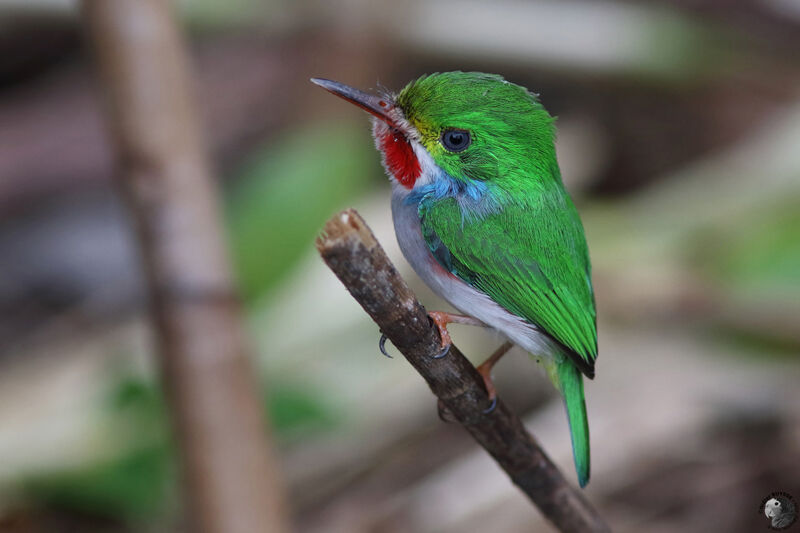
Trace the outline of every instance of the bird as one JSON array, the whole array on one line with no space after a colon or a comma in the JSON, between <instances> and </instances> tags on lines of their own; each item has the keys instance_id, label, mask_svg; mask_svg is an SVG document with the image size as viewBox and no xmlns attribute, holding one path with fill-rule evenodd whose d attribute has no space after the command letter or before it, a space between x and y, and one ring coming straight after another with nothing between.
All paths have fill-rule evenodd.
<instances>
[{"instance_id":1,"label":"bird","mask_svg":"<svg viewBox=\"0 0 800 533\"><path fill-rule=\"evenodd\" d=\"M769 499L764 505L764 512L767 517L771 519L771 527L774 529L785 529L792 525L796 519L796 510L793 500L784 493Z\"/></svg>"},{"instance_id":2,"label":"bird","mask_svg":"<svg viewBox=\"0 0 800 533\"><path fill-rule=\"evenodd\" d=\"M391 209L396 238L403 254L419 277L436 293L463 314L435 311L428 314L439 330L445 357L451 341L446 325L458 323L489 327L508 339L479 369L492 403L486 414L496 405L496 389L490 377L493 366L514 345L518 345L540 363L563 398L566 409L578 482L584 488L590 479L590 447L583 378L593 379L598 351L595 301L589 254L581 219L562 181L555 149L555 120L543 106L538 95L495 74L455 71L420 76L395 94L383 89L372 94L330 79L312 78L313 83L372 114L373 138L392 186Z\"/></svg>"}]
</instances>

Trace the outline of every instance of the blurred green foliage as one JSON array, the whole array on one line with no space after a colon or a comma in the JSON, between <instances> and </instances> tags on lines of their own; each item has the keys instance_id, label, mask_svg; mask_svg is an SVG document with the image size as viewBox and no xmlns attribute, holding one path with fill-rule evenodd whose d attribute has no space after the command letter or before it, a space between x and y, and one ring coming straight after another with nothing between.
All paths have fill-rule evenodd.
<instances>
[{"instance_id":1,"label":"blurred green foliage","mask_svg":"<svg viewBox=\"0 0 800 533\"><path fill-rule=\"evenodd\" d=\"M193 27L209 30L218 30L230 27L237 28L252 26L263 28L278 25L282 20L271 23L273 19L279 18L282 13L291 12L291 3L284 0L229 0L222 2L215 0L182 0L179 5L183 19Z\"/></svg>"},{"instance_id":2,"label":"blurred green foliage","mask_svg":"<svg viewBox=\"0 0 800 533\"><path fill-rule=\"evenodd\" d=\"M35 504L97 516L130 520L149 518L163 513L168 500L167 495L174 485L174 468L167 446L155 446L135 450L111 461L29 480L25 483L27 495Z\"/></svg>"},{"instance_id":3,"label":"blurred green foliage","mask_svg":"<svg viewBox=\"0 0 800 533\"><path fill-rule=\"evenodd\" d=\"M363 194L373 177L380 175L366 125L362 123L316 123L287 133L256 154L233 184L227 197L227 211L230 243L241 291L246 301L252 302L262 297L281 280L295 262L312 248L315 235L319 232L325 220L337 210L346 207L348 201Z\"/></svg>"},{"instance_id":4,"label":"blurred green foliage","mask_svg":"<svg viewBox=\"0 0 800 533\"><path fill-rule=\"evenodd\" d=\"M109 425L120 430L115 432L116 443L121 449L118 456L81 467L30 479L26 483L26 493L33 502L56 508L94 515L131 520L155 516L163 512L170 500L167 496L174 490L175 478L174 458L167 430L166 408L161 392L155 385L140 378L124 377L113 388L104 409Z\"/></svg>"},{"instance_id":5,"label":"blurred green foliage","mask_svg":"<svg viewBox=\"0 0 800 533\"><path fill-rule=\"evenodd\" d=\"M340 420L336 413L331 411L325 399L306 387L297 385L275 383L268 387L265 401L271 426L275 430L282 441L292 440L335 427Z\"/></svg>"},{"instance_id":6,"label":"blurred green foliage","mask_svg":"<svg viewBox=\"0 0 800 533\"><path fill-rule=\"evenodd\" d=\"M704 271L707 277L725 285L729 290L769 299L789 299L795 302L800 293L800 240L797 229L800 225L800 200L788 197L775 205L771 205L747 216L731 221L723 228L717 228L697 239L693 247L693 259Z\"/></svg>"},{"instance_id":7,"label":"blurred green foliage","mask_svg":"<svg viewBox=\"0 0 800 533\"><path fill-rule=\"evenodd\" d=\"M101 517L118 518L129 523L165 515L174 501L176 492L177 468L174 447L168 431L167 411L162 391L155 383L141 378L125 377L118 382L109 397L107 408L111 426L121 430L115 433L120 450L116 457L77 468L31 478L24 483L26 495L33 504ZM302 387L280 384L269 387L265 401L271 425L281 441L296 439L334 426L338 419L328 408L322 398Z\"/></svg>"}]
</instances>

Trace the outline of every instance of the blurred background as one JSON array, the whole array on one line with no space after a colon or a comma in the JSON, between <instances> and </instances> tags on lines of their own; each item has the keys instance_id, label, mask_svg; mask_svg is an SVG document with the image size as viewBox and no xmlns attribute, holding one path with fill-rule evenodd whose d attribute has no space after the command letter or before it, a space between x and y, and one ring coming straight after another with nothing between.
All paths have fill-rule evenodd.
<instances>
[{"instance_id":1,"label":"blurred background","mask_svg":"<svg viewBox=\"0 0 800 533\"><path fill-rule=\"evenodd\" d=\"M769 493L783 490L800 499L800 67L800 3L794 0L554 1L550 2L423 0L405 2L238 0L187 0L177 4L189 38L204 132L220 181L229 241L264 390L263 403L274 428L296 529L303 532L517 532L547 529L540 515L458 425L441 423L428 387L401 357L389 360L378 354L378 330L319 259L312 242L326 219L349 205L358 208L429 309L448 308L425 288L402 259L391 228L388 184L370 138L368 116L308 83L309 76L332 78L358 87L398 89L422 73L459 69L495 72L540 94L544 104L558 119L558 153L565 181L581 212L591 250L599 315L600 354L596 379L586 385L592 436L593 476L585 494L620 532L747 532L767 530L758 506ZM74 0L1 0L0 5L0 532L183 532L175 458L145 313L143 283L130 220L113 185L113 157L94 75ZM500 392L571 480L574 476L564 409L535 365L517 349L494 371ZM455 325L453 339L475 363L502 341L490 333Z\"/></svg>"}]
</instances>

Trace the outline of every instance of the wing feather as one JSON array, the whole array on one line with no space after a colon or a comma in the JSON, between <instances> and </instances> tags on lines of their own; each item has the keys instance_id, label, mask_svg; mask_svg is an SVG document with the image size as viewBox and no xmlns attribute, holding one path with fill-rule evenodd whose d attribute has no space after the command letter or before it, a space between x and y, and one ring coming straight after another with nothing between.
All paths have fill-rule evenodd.
<instances>
[{"instance_id":1,"label":"wing feather","mask_svg":"<svg viewBox=\"0 0 800 533\"><path fill-rule=\"evenodd\" d=\"M586 376L593 377L597 354L596 316L588 253L582 227L576 211L562 189L549 196L539 197L537 202L510 202L500 210L479 218L466 217L455 199L422 200L419 211L423 235L433 255L442 266L475 288L485 293L504 308L534 324L563 346Z\"/></svg>"}]
</instances>

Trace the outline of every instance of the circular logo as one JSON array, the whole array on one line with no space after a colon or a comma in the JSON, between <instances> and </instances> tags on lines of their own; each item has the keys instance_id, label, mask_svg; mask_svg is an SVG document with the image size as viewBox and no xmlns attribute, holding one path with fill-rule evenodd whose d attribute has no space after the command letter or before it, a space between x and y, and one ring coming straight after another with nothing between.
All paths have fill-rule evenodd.
<instances>
[{"instance_id":1,"label":"circular logo","mask_svg":"<svg viewBox=\"0 0 800 533\"><path fill-rule=\"evenodd\" d=\"M762 500L760 508L760 512L768 521L768 528L774 530L786 530L796 522L797 518L797 506L793 497L789 494L785 492L773 492Z\"/></svg>"}]
</instances>

